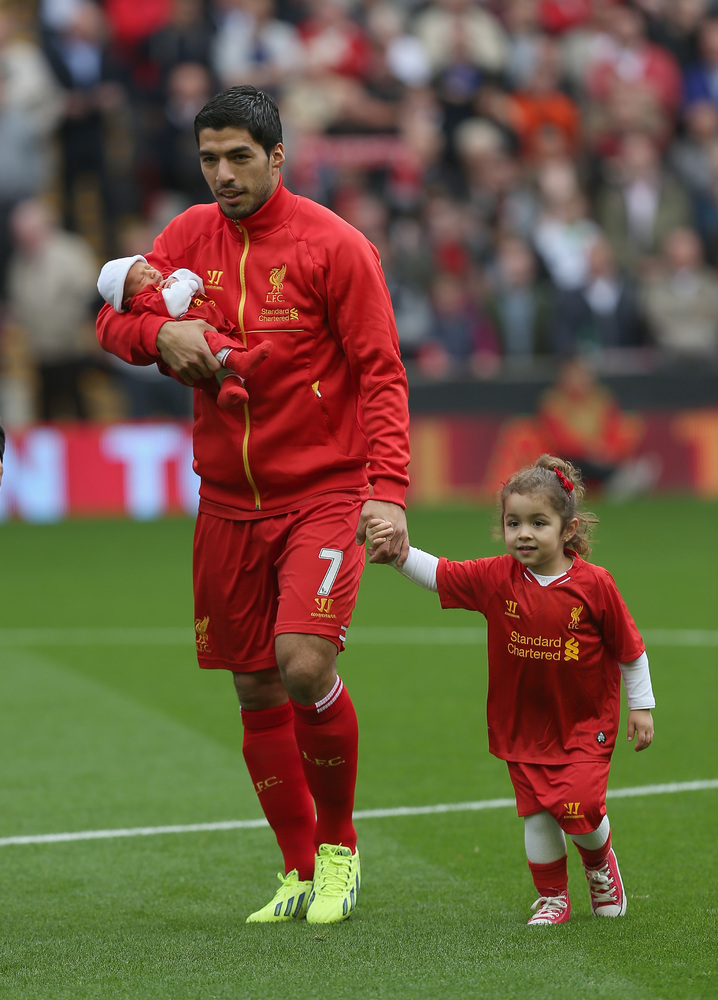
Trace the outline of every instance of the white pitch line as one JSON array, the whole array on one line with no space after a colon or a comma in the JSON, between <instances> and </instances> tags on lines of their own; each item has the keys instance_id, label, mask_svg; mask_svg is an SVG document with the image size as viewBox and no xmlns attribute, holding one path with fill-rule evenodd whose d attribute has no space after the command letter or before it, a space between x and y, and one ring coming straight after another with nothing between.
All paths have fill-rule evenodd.
<instances>
[{"instance_id":1,"label":"white pitch line","mask_svg":"<svg viewBox=\"0 0 718 1000\"><path fill-rule=\"evenodd\" d=\"M77 627L0 629L0 648L14 647L77 646L169 646L176 645L191 648L194 642L194 634L185 627L151 627ZM487 630L483 627L424 627L402 626L351 626L347 638L348 645L485 645ZM648 646L701 647L718 647L718 630L696 629L645 629L642 634Z\"/></svg>"},{"instance_id":2,"label":"white pitch line","mask_svg":"<svg viewBox=\"0 0 718 1000\"><path fill-rule=\"evenodd\" d=\"M267 826L266 819L255 819L165 826L109 829L8 837L0 838L0 847L18 845L51 844L55 843L187 833L226 831L263 828ZM458 812L470 812L515 807L514 798L500 798L480 801L357 811L353 816L357 820L410 817ZM626 798L718 789L718 779L711 779L609 790L607 798Z\"/></svg>"}]
</instances>

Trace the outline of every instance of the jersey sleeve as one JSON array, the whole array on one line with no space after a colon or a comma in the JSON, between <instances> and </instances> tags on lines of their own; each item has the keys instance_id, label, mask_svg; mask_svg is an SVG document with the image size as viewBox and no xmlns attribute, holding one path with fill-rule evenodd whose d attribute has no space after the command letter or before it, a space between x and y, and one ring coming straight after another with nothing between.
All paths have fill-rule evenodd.
<instances>
[{"instance_id":1,"label":"jersey sleeve","mask_svg":"<svg viewBox=\"0 0 718 1000\"><path fill-rule=\"evenodd\" d=\"M442 608L458 608L477 611L485 615L488 604L500 582L508 574L510 564L506 562L512 557L502 556L463 561L454 561L441 557L437 569L437 586Z\"/></svg>"},{"instance_id":2,"label":"jersey sleeve","mask_svg":"<svg viewBox=\"0 0 718 1000\"><path fill-rule=\"evenodd\" d=\"M646 648L640 633L612 576L605 570L600 570L598 578L598 589L601 596L602 610L602 623L603 640L606 646L619 663L628 663L638 658Z\"/></svg>"}]
</instances>

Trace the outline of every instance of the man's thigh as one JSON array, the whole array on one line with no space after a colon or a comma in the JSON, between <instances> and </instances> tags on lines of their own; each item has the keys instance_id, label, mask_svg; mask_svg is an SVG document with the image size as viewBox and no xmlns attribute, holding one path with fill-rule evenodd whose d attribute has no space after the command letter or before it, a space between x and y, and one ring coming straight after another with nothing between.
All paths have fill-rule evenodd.
<instances>
[{"instance_id":1,"label":"man's thigh","mask_svg":"<svg viewBox=\"0 0 718 1000\"><path fill-rule=\"evenodd\" d=\"M204 668L222 668L234 671L255 671L276 665L275 635L289 633L314 634L328 639L341 649L354 606L364 563L364 549L354 541L362 501L333 496L289 514L237 522L200 513L195 530L194 555L195 625L199 665Z\"/></svg>"}]
</instances>

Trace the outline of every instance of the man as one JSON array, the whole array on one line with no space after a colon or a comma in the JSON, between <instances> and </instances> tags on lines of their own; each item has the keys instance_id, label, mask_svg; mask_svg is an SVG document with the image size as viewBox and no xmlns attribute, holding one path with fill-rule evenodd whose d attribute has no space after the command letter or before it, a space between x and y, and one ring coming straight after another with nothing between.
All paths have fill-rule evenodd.
<instances>
[{"instance_id":1,"label":"man","mask_svg":"<svg viewBox=\"0 0 718 1000\"><path fill-rule=\"evenodd\" d=\"M250 86L237 86L211 99L194 119L201 169L218 205L195 205L171 221L147 257L161 272L185 266L203 275L206 292L234 323L249 348L266 338L273 341L272 354L248 383L250 400L241 410L221 411L206 393L195 392L194 467L202 479L194 546L195 623L199 665L232 670L244 727L243 754L262 807L284 855L285 871L274 899L249 917L248 922L272 922L304 917L313 924L343 921L356 905L361 869L352 819L358 744L356 714L335 667L355 601L364 559L365 528L370 517L383 516L398 526L386 558L404 560L409 550L403 499L408 481L408 392L391 305L376 249L352 227L326 209L285 189L280 172L285 158L279 114L274 100ZM189 383L210 376L219 367L204 339L203 321L163 322L161 317L119 315L105 305L98 319L98 336L105 349L134 364L150 364L161 358Z\"/></svg>"},{"instance_id":2,"label":"man","mask_svg":"<svg viewBox=\"0 0 718 1000\"><path fill-rule=\"evenodd\" d=\"M0 424L0 485L2 481L3 469L3 462L5 443L5 433L3 428Z\"/></svg>"}]
</instances>

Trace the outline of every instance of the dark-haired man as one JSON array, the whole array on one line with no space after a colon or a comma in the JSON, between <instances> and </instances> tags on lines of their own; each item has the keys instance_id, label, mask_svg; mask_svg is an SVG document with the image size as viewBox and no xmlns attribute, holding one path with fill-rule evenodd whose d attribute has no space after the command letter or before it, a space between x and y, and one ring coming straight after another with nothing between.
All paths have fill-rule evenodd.
<instances>
[{"instance_id":1,"label":"dark-haired man","mask_svg":"<svg viewBox=\"0 0 718 1000\"><path fill-rule=\"evenodd\" d=\"M386 558L404 560L409 549L403 501L408 480L408 392L390 300L376 250L360 233L324 207L288 192L280 176L284 155L281 123L275 101L248 85L218 94L196 115L195 126L201 169L217 203L193 206L172 221L156 241L148 260L161 271L187 267L203 276L206 292L238 328L248 348L269 337L274 343L272 356L248 382L249 403L229 414L205 394L195 391L194 464L202 482L194 545L195 625L199 666L232 670L244 726L244 757L260 801L284 856L285 870L275 897L247 919L252 922L273 922L304 917L315 924L344 920L356 906L361 869L352 819L358 743L356 714L335 666L355 602L364 559L365 526L370 517L384 516L398 526ZM122 316L105 307L98 318L98 336L105 349L134 364L154 364L160 357L189 383L210 376L219 365L206 345L202 321L162 322L162 318Z\"/></svg>"}]
</instances>

